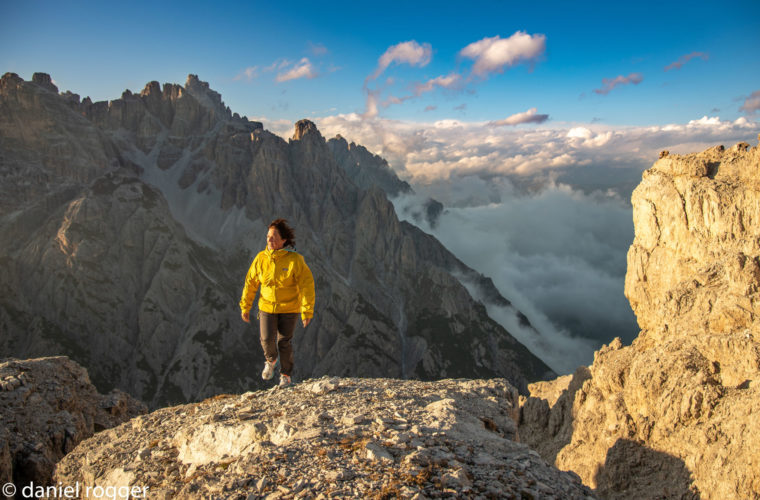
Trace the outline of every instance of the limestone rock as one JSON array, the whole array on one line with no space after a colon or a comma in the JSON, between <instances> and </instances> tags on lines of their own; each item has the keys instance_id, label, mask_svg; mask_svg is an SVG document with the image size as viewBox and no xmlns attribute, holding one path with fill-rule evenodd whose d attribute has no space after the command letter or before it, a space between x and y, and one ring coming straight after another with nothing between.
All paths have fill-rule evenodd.
<instances>
[{"instance_id":1,"label":"limestone rock","mask_svg":"<svg viewBox=\"0 0 760 500\"><path fill-rule=\"evenodd\" d=\"M54 465L66 454L71 451L83 440L104 429L108 429L147 411L145 405L119 390L106 395L99 394L91 383L86 370L66 357L53 357L23 360L7 359L0 363L0 481L14 483L18 490L31 482L42 486L51 484Z\"/></svg>"},{"instance_id":2,"label":"limestone rock","mask_svg":"<svg viewBox=\"0 0 760 500\"><path fill-rule=\"evenodd\" d=\"M288 388L219 396L199 403L163 409L98 434L76 448L57 465L55 479L63 484L104 485L118 473L124 486L147 488L150 498L218 498L222 497L313 498L369 498L380 497L431 498L446 496L520 498L595 498L574 474L555 470L525 445L515 442L517 391L504 380L449 380L422 382L385 379L325 378L307 381ZM328 393L315 393L315 387L332 388ZM350 418L360 414L372 415L365 419Z\"/></svg>"},{"instance_id":3,"label":"limestone rock","mask_svg":"<svg viewBox=\"0 0 760 500\"><path fill-rule=\"evenodd\" d=\"M604 498L760 498L760 471L756 452L760 443L760 290L760 149L741 144L728 150L720 146L695 155L663 155L645 175L632 197L636 237L629 251L626 292L642 330L631 346L624 347L618 339L596 352L593 366L579 370L555 402L549 383L536 386L535 396L523 401L519 436L560 469L575 471Z\"/></svg>"}]
</instances>

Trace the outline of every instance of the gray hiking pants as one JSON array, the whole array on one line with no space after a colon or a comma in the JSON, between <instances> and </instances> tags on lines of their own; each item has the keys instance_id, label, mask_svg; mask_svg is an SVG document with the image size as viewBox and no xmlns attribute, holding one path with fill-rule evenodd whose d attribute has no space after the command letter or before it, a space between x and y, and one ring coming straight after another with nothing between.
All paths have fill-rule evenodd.
<instances>
[{"instance_id":1,"label":"gray hiking pants","mask_svg":"<svg viewBox=\"0 0 760 500\"><path fill-rule=\"evenodd\" d=\"M275 362L279 356L280 360L280 370L281 374L290 375L293 368L293 354L291 340L299 317L299 313L287 313L275 314L259 311L260 340L266 359L271 363Z\"/></svg>"}]
</instances>

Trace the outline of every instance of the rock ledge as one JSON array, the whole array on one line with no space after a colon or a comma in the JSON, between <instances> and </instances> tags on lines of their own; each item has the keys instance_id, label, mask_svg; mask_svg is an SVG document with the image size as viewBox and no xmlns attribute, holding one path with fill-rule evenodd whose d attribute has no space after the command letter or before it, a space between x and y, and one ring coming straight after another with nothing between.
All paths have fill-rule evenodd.
<instances>
[{"instance_id":1,"label":"rock ledge","mask_svg":"<svg viewBox=\"0 0 760 500\"><path fill-rule=\"evenodd\" d=\"M121 486L149 487L150 498L364 498L507 497L540 498L588 498L593 496L575 474L558 471L544 462L535 451L515 441L517 391L504 380L450 380L422 382L387 379L324 378L302 382L290 388L218 396L199 403L163 409L94 436L64 458L57 468L56 479L64 484L108 485L118 478Z\"/></svg>"}]
</instances>

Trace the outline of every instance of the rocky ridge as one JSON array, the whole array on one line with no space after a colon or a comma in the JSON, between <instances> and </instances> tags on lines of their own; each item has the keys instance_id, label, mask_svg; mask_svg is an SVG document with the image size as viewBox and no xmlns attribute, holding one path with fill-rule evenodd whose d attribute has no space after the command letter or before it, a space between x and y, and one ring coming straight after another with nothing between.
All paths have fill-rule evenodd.
<instances>
[{"instance_id":1,"label":"rocky ridge","mask_svg":"<svg viewBox=\"0 0 760 500\"><path fill-rule=\"evenodd\" d=\"M63 484L147 487L151 498L465 498L595 498L574 474L559 471L545 463L536 452L516 441L517 390L504 380L445 380L433 382L325 377L286 388L232 395L221 395L199 403L162 409L101 433L81 444L58 465L54 479Z\"/></svg>"},{"instance_id":2,"label":"rocky ridge","mask_svg":"<svg viewBox=\"0 0 760 500\"><path fill-rule=\"evenodd\" d=\"M38 485L51 484L53 470L57 462L85 439L102 430L113 427L147 411L145 405L117 389L106 395L99 394L91 383L86 370L64 356L23 360L3 360L0 364L0 459L0 483L13 483L19 489L32 482Z\"/></svg>"},{"instance_id":3,"label":"rocky ridge","mask_svg":"<svg viewBox=\"0 0 760 500\"><path fill-rule=\"evenodd\" d=\"M238 392L263 386L258 375L262 362L255 329L240 321L237 307L242 281L254 254L263 248L267 222L278 216L288 218L297 230L298 251L304 255L315 276L318 292L315 318L308 329L296 331L296 379L332 375L433 379L449 377L506 377L524 393L528 382L552 376L551 370L488 316L483 305L472 298L460 279L476 282L486 297L504 300L488 279L465 267L434 238L399 220L384 191L376 185L363 190L353 182L336 157L336 144L329 145L311 121L297 122L292 140L286 141L225 107L220 96L192 74L184 85L149 83L140 93L125 92L120 99L94 103L69 92L59 93L47 75L37 74L28 82L9 72L0 79L0 300L0 350L20 358L64 354L86 366L96 387L124 389L154 406L199 400L220 392ZM358 146L350 151L361 162L380 161Z\"/></svg>"},{"instance_id":4,"label":"rocky ridge","mask_svg":"<svg viewBox=\"0 0 760 500\"><path fill-rule=\"evenodd\" d=\"M645 175L632 196L635 238L629 251L626 292L642 330L635 342L625 347L617 340L597 351L592 366L580 368L572 378L533 385L529 388L535 396L523 401L519 436L560 469L575 471L604 498L760 498L760 464L757 453L760 446L760 242L760 148L741 143L729 149L716 147L694 155L663 155Z\"/></svg>"}]
</instances>

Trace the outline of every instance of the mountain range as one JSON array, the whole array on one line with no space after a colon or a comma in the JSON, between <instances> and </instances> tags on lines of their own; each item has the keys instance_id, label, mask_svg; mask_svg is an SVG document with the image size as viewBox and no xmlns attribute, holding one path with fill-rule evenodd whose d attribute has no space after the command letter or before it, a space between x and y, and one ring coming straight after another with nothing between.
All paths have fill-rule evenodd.
<instances>
[{"instance_id":1,"label":"mountain range","mask_svg":"<svg viewBox=\"0 0 760 500\"><path fill-rule=\"evenodd\" d=\"M325 375L430 379L453 377L504 377L524 393L529 382L552 377L552 370L487 315L484 304L473 299L465 286L474 287L484 299L509 306L490 280L464 265L434 238L398 218L387 195L411 191L409 185L398 179L383 159L341 137L326 140L311 121L301 120L287 141L225 107L220 95L192 74L183 85L149 82L138 95L126 90L119 99L100 103L57 88L48 74L36 73L30 82L8 72L0 80L0 340L3 355L22 358L64 354L86 367L94 384L103 392L118 387L154 406L198 400L221 392L236 392L263 387L259 375L263 360L256 327L241 322L237 304L250 260L263 246L268 221L286 217L296 229L297 251L303 254L315 277L317 300L314 322L295 333L296 379ZM523 324L530 321L515 309Z\"/></svg>"}]
</instances>

